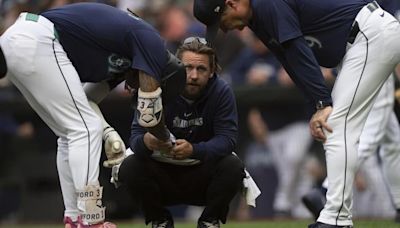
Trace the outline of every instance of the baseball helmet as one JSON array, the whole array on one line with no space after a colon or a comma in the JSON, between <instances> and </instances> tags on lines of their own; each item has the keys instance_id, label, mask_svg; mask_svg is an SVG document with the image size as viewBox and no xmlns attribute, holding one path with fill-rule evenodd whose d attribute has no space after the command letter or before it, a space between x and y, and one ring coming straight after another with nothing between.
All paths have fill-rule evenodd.
<instances>
[{"instance_id":1,"label":"baseball helmet","mask_svg":"<svg viewBox=\"0 0 400 228\"><path fill-rule=\"evenodd\" d=\"M184 64L174 55L167 50L167 62L162 74L161 84L163 101L167 102L172 100L176 98L184 90L186 83L186 70Z\"/></svg>"},{"instance_id":2,"label":"baseball helmet","mask_svg":"<svg viewBox=\"0 0 400 228\"><path fill-rule=\"evenodd\" d=\"M6 61L2 50L0 47L0 78L6 77L5 76L7 72L7 68Z\"/></svg>"}]
</instances>

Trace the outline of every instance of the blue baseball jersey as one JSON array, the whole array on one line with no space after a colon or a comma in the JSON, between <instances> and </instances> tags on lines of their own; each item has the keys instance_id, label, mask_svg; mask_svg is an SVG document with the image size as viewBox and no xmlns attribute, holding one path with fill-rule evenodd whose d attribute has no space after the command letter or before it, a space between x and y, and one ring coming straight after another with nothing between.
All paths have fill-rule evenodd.
<instances>
[{"instance_id":1,"label":"blue baseball jersey","mask_svg":"<svg viewBox=\"0 0 400 228\"><path fill-rule=\"evenodd\" d=\"M238 117L236 104L234 94L231 87L224 81L215 75L209 81L201 97L192 102L180 97L165 104L165 123L170 131L175 135L177 139L184 139L191 143L193 147L193 153L191 158L201 160L211 160L220 158L230 154L234 151L236 145L238 133ZM152 152L147 149L143 141L143 136L147 131L137 123L137 115L135 115L131 129L130 147L138 156L150 156Z\"/></svg>"},{"instance_id":2,"label":"blue baseball jersey","mask_svg":"<svg viewBox=\"0 0 400 228\"><path fill-rule=\"evenodd\" d=\"M153 27L141 19L135 16L108 5L96 3L78 3L68 5L58 8L49 10L41 14L53 22L59 35L59 40L64 49L78 73L82 82L98 82L107 79L116 74L123 73L130 68L142 71L160 81L163 69L166 64L167 59L167 55L164 41Z\"/></svg>"},{"instance_id":3,"label":"blue baseball jersey","mask_svg":"<svg viewBox=\"0 0 400 228\"><path fill-rule=\"evenodd\" d=\"M379 0L377 1L382 8L393 15L399 20L400 18L400 0Z\"/></svg>"},{"instance_id":4,"label":"blue baseball jersey","mask_svg":"<svg viewBox=\"0 0 400 228\"><path fill-rule=\"evenodd\" d=\"M366 0L270 0L266 1L262 0L252 0L253 17L249 26L264 43L268 43L272 40L276 41L277 45L289 40L302 36L305 38L312 50L319 64L326 67L334 67L338 65L344 55L347 41L351 26L359 10L370 1Z\"/></svg>"},{"instance_id":5,"label":"blue baseball jersey","mask_svg":"<svg viewBox=\"0 0 400 228\"><path fill-rule=\"evenodd\" d=\"M248 26L257 36L277 57L294 82L303 92L311 102L321 102L331 103L332 99L321 72L320 66L329 67L336 67L344 56L348 38L352 24L360 9L373 0L267 0L251 0L252 16Z\"/></svg>"}]
</instances>

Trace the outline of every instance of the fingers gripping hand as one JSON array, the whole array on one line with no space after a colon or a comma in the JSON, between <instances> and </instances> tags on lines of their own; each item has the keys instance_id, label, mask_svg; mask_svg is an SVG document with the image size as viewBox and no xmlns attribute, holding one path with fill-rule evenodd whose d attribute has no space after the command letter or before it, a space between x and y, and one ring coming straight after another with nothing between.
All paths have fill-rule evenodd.
<instances>
[{"instance_id":1,"label":"fingers gripping hand","mask_svg":"<svg viewBox=\"0 0 400 228\"><path fill-rule=\"evenodd\" d=\"M319 110L315 112L310 121L309 125L312 136L318 141L325 142L326 138L325 132L324 131L332 132L332 128L327 124L327 120L329 116L332 111L332 106L328 106L323 109Z\"/></svg>"},{"instance_id":2,"label":"fingers gripping hand","mask_svg":"<svg viewBox=\"0 0 400 228\"><path fill-rule=\"evenodd\" d=\"M103 166L109 168L119 164L124 160L125 156L125 152L126 148L124 143L120 136L115 130L114 128L110 127L109 127L105 129L103 133L104 147L107 158L107 160L103 162Z\"/></svg>"},{"instance_id":3,"label":"fingers gripping hand","mask_svg":"<svg viewBox=\"0 0 400 228\"><path fill-rule=\"evenodd\" d=\"M181 160L189 158L192 154L193 152L193 148L192 144L187 141L183 139L177 139L175 145L172 150L171 153L172 154L174 159Z\"/></svg>"},{"instance_id":4,"label":"fingers gripping hand","mask_svg":"<svg viewBox=\"0 0 400 228\"><path fill-rule=\"evenodd\" d=\"M170 132L170 139L166 141L161 140L156 137L149 132L146 132L144 136L144 142L146 146L149 150L156 151L167 151L169 152L172 148L174 142L172 141L171 134L173 138L174 137Z\"/></svg>"}]
</instances>

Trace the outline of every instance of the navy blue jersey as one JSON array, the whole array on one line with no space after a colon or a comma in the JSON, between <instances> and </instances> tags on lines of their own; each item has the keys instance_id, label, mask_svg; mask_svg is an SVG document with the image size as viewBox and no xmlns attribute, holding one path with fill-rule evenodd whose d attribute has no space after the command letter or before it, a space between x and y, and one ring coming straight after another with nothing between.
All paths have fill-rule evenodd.
<instances>
[{"instance_id":1,"label":"navy blue jersey","mask_svg":"<svg viewBox=\"0 0 400 228\"><path fill-rule=\"evenodd\" d=\"M52 9L41 14L53 22L58 33L60 42L78 73L82 82L98 82L108 78L112 75L124 72L130 68L140 70L153 77L159 81L167 59L167 55L165 47L165 43L156 30L146 22L128 13L108 5L95 3L79 3L64 6L60 8Z\"/></svg>"},{"instance_id":2,"label":"navy blue jersey","mask_svg":"<svg viewBox=\"0 0 400 228\"><path fill-rule=\"evenodd\" d=\"M382 8L393 15L399 20L400 18L400 0L379 0L377 1Z\"/></svg>"},{"instance_id":3,"label":"navy blue jersey","mask_svg":"<svg viewBox=\"0 0 400 228\"><path fill-rule=\"evenodd\" d=\"M165 122L169 130L175 135L177 139L184 139L191 143L193 147L193 154L191 158L202 160L216 159L231 154L235 147L238 134L238 120L237 109L233 92L229 85L215 75L209 82L203 95L198 99L192 103L181 97L173 101L169 102L165 105ZM130 146L135 153L140 156L150 156L151 152L145 146L143 140L143 136L147 131L137 123L136 114L132 124Z\"/></svg>"},{"instance_id":4,"label":"navy blue jersey","mask_svg":"<svg viewBox=\"0 0 400 228\"><path fill-rule=\"evenodd\" d=\"M306 39L314 54L319 64L326 67L334 67L338 65L344 55L347 41L351 26L357 14L363 6L367 4L371 0L274 0L252 0L253 16L249 26L266 45L273 40L277 41L276 44L281 44L289 40L302 36Z\"/></svg>"}]
</instances>

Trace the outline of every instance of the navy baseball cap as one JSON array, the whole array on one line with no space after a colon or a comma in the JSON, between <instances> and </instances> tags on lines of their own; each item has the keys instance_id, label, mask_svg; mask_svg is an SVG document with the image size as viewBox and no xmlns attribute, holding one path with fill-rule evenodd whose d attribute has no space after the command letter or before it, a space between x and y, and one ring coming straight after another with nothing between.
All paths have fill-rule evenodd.
<instances>
[{"instance_id":1,"label":"navy baseball cap","mask_svg":"<svg viewBox=\"0 0 400 228\"><path fill-rule=\"evenodd\" d=\"M216 37L219 28L221 16L225 8L225 0L194 0L193 11L194 16L201 22L207 26L206 39L211 45L213 43Z\"/></svg>"}]
</instances>

